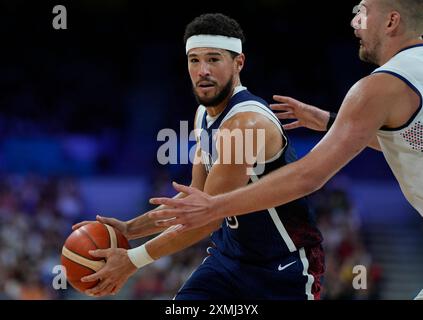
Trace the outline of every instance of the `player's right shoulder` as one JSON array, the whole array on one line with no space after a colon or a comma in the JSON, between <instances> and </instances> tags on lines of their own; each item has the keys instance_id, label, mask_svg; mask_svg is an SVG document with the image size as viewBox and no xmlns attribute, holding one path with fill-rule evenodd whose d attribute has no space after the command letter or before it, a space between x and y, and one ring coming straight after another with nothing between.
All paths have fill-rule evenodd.
<instances>
[{"instance_id":1,"label":"player's right shoulder","mask_svg":"<svg viewBox=\"0 0 423 320\"><path fill-rule=\"evenodd\" d=\"M364 108L369 105L379 105L383 102L389 101L390 99L394 100L403 93L406 88L400 80L386 73L375 73L361 79L352 86L347 95L347 98L354 98L353 100Z\"/></svg>"},{"instance_id":2,"label":"player's right shoulder","mask_svg":"<svg viewBox=\"0 0 423 320\"><path fill-rule=\"evenodd\" d=\"M402 88L402 81L389 73L381 72L377 72L379 73L374 73L367 76L358 81L355 85L359 87L362 94L371 95L384 94L382 95L397 94Z\"/></svg>"},{"instance_id":3,"label":"player's right shoulder","mask_svg":"<svg viewBox=\"0 0 423 320\"><path fill-rule=\"evenodd\" d=\"M206 108L204 106L200 105L199 105L196 111L194 118L194 129L201 128L201 122L205 112L206 112Z\"/></svg>"}]
</instances>

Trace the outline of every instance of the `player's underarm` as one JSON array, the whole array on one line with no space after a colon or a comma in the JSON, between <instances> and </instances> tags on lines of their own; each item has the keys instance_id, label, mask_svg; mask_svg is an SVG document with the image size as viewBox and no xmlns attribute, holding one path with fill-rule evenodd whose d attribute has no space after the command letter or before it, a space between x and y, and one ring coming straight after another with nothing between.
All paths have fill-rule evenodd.
<instances>
[{"instance_id":1,"label":"player's underarm","mask_svg":"<svg viewBox=\"0 0 423 320\"><path fill-rule=\"evenodd\" d=\"M368 147L372 148L373 149L378 151L382 151L381 147L377 138L377 136L374 136L373 138L368 145Z\"/></svg>"}]
</instances>

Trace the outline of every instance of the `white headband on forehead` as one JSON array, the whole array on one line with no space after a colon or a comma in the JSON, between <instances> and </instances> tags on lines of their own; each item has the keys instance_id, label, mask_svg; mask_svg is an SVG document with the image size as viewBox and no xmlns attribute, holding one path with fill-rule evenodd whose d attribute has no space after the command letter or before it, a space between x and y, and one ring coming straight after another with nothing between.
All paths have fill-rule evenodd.
<instances>
[{"instance_id":1,"label":"white headband on forehead","mask_svg":"<svg viewBox=\"0 0 423 320\"><path fill-rule=\"evenodd\" d=\"M186 53L187 55L190 49L197 48L203 48L201 47L210 48L216 48L229 50L235 52L239 54L242 53L242 41L237 38L218 35L194 35L187 39L186 46Z\"/></svg>"}]
</instances>

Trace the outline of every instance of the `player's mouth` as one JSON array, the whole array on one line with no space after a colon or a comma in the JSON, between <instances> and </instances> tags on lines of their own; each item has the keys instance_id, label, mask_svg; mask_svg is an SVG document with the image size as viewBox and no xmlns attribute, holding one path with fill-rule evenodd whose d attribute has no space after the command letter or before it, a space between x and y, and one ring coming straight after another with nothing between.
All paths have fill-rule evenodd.
<instances>
[{"instance_id":1,"label":"player's mouth","mask_svg":"<svg viewBox=\"0 0 423 320\"><path fill-rule=\"evenodd\" d=\"M355 36L359 39L359 43L362 48L364 46L363 43L363 42L356 29L354 32Z\"/></svg>"},{"instance_id":2,"label":"player's mouth","mask_svg":"<svg viewBox=\"0 0 423 320\"><path fill-rule=\"evenodd\" d=\"M209 87L213 87L214 86L214 82L208 81L200 81L197 85L197 87L205 88Z\"/></svg>"},{"instance_id":3,"label":"player's mouth","mask_svg":"<svg viewBox=\"0 0 423 320\"><path fill-rule=\"evenodd\" d=\"M197 84L197 88L201 89L200 90L200 91L205 92L210 90L215 87L215 84L213 82L207 81L202 81Z\"/></svg>"}]
</instances>

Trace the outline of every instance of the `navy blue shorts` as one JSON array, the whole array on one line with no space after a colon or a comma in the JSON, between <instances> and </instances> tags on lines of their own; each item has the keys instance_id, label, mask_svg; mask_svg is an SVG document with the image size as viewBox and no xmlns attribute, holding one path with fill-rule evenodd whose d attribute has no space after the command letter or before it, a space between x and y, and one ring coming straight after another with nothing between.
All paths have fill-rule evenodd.
<instances>
[{"instance_id":1,"label":"navy blue shorts","mask_svg":"<svg viewBox=\"0 0 423 320\"><path fill-rule=\"evenodd\" d=\"M176 295L174 300L212 300L217 299L222 300L235 299L258 300L295 300L318 299L320 292L320 278L323 273L323 251L320 246L310 250L300 249L281 260L266 266L260 266L248 264L226 257L213 248L209 248L210 255L204 261L191 275Z\"/></svg>"}]
</instances>

